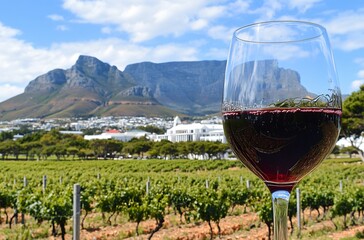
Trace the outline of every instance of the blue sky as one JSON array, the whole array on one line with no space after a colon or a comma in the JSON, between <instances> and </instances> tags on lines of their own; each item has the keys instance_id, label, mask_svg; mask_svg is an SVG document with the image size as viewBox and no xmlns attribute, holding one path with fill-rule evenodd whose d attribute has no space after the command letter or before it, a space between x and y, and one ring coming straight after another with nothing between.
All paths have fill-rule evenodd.
<instances>
[{"instance_id":1,"label":"blue sky","mask_svg":"<svg viewBox=\"0 0 364 240\"><path fill-rule=\"evenodd\" d=\"M336 61L342 93L347 94L358 89L359 85L364 83L364 1L360 0L345 1L341 0L170 0L33 0L14 0L2 2L0 10L0 101L4 100L23 92L27 84L38 76L56 68L66 69L72 66L80 54L94 56L123 70L127 64L145 61L159 62L176 61L225 60L227 55L232 32L239 27L253 22L284 19L292 19L316 22L327 28Z\"/></svg>"}]
</instances>

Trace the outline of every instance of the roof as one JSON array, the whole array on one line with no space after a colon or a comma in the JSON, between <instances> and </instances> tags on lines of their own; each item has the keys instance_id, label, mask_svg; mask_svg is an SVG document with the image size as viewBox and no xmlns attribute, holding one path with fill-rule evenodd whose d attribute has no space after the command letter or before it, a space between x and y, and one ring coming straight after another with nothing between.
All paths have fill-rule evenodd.
<instances>
[{"instance_id":1,"label":"roof","mask_svg":"<svg viewBox=\"0 0 364 240\"><path fill-rule=\"evenodd\" d=\"M116 129L113 129L106 131L106 133L120 133L120 131Z\"/></svg>"},{"instance_id":2,"label":"roof","mask_svg":"<svg viewBox=\"0 0 364 240\"><path fill-rule=\"evenodd\" d=\"M220 124L206 124L196 123L193 123L189 124L182 124L175 126L168 130L189 130L204 129L204 128L217 130L219 129L223 129L222 125Z\"/></svg>"}]
</instances>

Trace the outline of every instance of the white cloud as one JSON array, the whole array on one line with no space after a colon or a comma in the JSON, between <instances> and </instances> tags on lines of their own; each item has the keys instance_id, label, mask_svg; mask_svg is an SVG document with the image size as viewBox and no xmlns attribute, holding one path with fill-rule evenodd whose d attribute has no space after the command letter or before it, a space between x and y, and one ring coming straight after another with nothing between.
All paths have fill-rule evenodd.
<instances>
[{"instance_id":1,"label":"white cloud","mask_svg":"<svg viewBox=\"0 0 364 240\"><path fill-rule=\"evenodd\" d=\"M318 4L324 0L268 0L264 0L262 6L259 7L255 9L249 10L248 11L248 6L245 6L246 9L243 11L253 14L257 14L259 15L261 20L265 21L273 19L279 19L283 16L279 15L284 11L286 14L288 10L297 11L302 14L304 13ZM293 18L294 20L297 16Z\"/></svg>"},{"instance_id":2,"label":"white cloud","mask_svg":"<svg viewBox=\"0 0 364 240\"><path fill-rule=\"evenodd\" d=\"M364 9L360 9L356 10L353 10L349 11L341 12L339 14L329 21L325 23L326 28L331 32L329 33L340 35L344 35L346 34L364 30L364 25L362 24L364 20Z\"/></svg>"},{"instance_id":3,"label":"white cloud","mask_svg":"<svg viewBox=\"0 0 364 240\"><path fill-rule=\"evenodd\" d=\"M358 77L364 79L364 70L360 70L357 75Z\"/></svg>"},{"instance_id":4,"label":"white cloud","mask_svg":"<svg viewBox=\"0 0 364 240\"><path fill-rule=\"evenodd\" d=\"M262 6L256 9L251 11L251 13L260 15L262 19L273 19L277 13L277 12L281 10L284 5L282 5L281 0L265 0Z\"/></svg>"},{"instance_id":5,"label":"white cloud","mask_svg":"<svg viewBox=\"0 0 364 240\"><path fill-rule=\"evenodd\" d=\"M183 45L171 44L159 45L151 47L145 47L137 44L131 43L115 38L109 38L107 39L102 39L88 42L68 43L53 45L51 51L54 52L61 52L66 56L72 56L72 60L69 65L74 64L74 63L79 55L88 55L97 57L102 61L106 62L112 65L116 65L120 70L124 70L125 66L131 63L139 62L143 61L162 62L174 60L197 60L197 55L198 43L194 43Z\"/></svg>"},{"instance_id":6,"label":"white cloud","mask_svg":"<svg viewBox=\"0 0 364 240\"><path fill-rule=\"evenodd\" d=\"M357 75L359 79L355 80L351 83L351 88L354 92L355 91L359 90L360 86L364 84L364 70L360 70L357 74ZM359 62L363 67L363 62Z\"/></svg>"},{"instance_id":7,"label":"white cloud","mask_svg":"<svg viewBox=\"0 0 364 240\"><path fill-rule=\"evenodd\" d=\"M364 37L364 9L357 9L359 10L354 10L342 12L338 13L338 15L327 21L322 24L327 28L330 35L332 35L333 45L337 48L348 51L350 51L364 48L364 41L362 40Z\"/></svg>"},{"instance_id":8,"label":"white cloud","mask_svg":"<svg viewBox=\"0 0 364 240\"><path fill-rule=\"evenodd\" d=\"M209 23L205 20L203 19L199 19L191 23L191 29L194 30L199 30L205 28L208 24Z\"/></svg>"},{"instance_id":9,"label":"white cloud","mask_svg":"<svg viewBox=\"0 0 364 240\"><path fill-rule=\"evenodd\" d=\"M249 9L251 1L241 0L235 0L237 1L228 4L228 9L229 13L236 14L238 14L247 13Z\"/></svg>"},{"instance_id":10,"label":"white cloud","mask_svg":"<svg viewBox=\"0 0 364 240\"><path fill-rule=\"evenodd\" d=\"M323 0L290 0L292 1L288 1L288 5L292 8L296 9L300 12L302 13L307 11L307 10L311 8L315 5L322 1Z\"/></svg>"},{"instance_id":11,"label":"white cloud","mask_svg":"<svg viewBox=\"0 0 364 240\"><path fill-rule=\"evenodd\" d=\"M236 28L228 28L225 26L221 25L217 25L212 27L208 30L208 34L211 38L225 41L226 42L230 42L234 31L235 31Z\"/></svg>"},{"instance_id":12,"label":"white cloud","mask_svg":"<svg viewBox=\"0 0 364 240\"><path fill-rule=\"evenodd\" d=\"M280 46L279 51L276 50L278 49L274 46L268 47L264 49L264 53L267 57L268 58L270 57L274 59L274 58L282 60L286 60L298 58L306 58L311 56L315 53L308 51L306 50L308 49L303 49L298 46L292 46L289 45L285 46Z\"/></svg>"},{"instance_id":13,"label":"white cloud","mask_svg":"<svg viewBox=\"0 0 364 240\"><path fill-rule=\"evenodd\" d=\"M22 83L25 79L29 80L36 74L42 72L48 71L53 66L51 61L45 58L47 58L49 54L46 50L42 49L36 49L32 47L32 45L16 38L20 31L4 26L0 24L0 63L0 73L1 71L0 80L0 84L9 83Z\"/></svg>"},{"instance_id":14,"label":"white cloud","mask_svg":"<svg viewBox=\"0 0 364 240\"><path fill-rule=\"evenodd\" d=\"M16 95L21 94L24 90L24 88L13 85L7 84L0 84L0 91L1 93L0 98L0 102L8 99Z\"/></svg>"},{"instance_id":15,"label":"white cloud","mask_svg":"<svg viewBox=\"0 0 364 240\"><path fill-rule=\"evenodd\" d=\"M222 6L210 6L202 8L198 14L198 16L204 19L215 19L224 15L226 11L227 8L228 7L220 5Z\"/></svg>"},{"instance_id":16,"label":"white cloud","mask_svg":"<svg viewBox=\"0 0 364 240\"><path fill-rule=\"evenodd\" d=\"M11 38L21 34L21 31L18 30L13 28L8 27L4 25L0 22L0 40L4 38Z\"/></svg>"},{"instance_id":17,"label":"white cloud","mask_svg":"<svg viewBox=\"0 0 364 240\"><path fill-rule=\"evenodd\" d=\"M359 79L361 80L355 80L351 83L351 87L353 91L355 91L359 90L360 86L364 84L364 79Z\"/></svg>"},{"instance_id":18,"label":"white cloud","mask_svg":"<svg viewBox=\"0 0 364 240\"><path fill-rule=\"evenodd\" d=\"M111 34L113 32L112 28L108 27L103 27L101 30L102 33L107 34Z\"/></svg>"},{"instance_id":19,"label":"white cloud","mask_svg":"<svg viewBox=\"0 0 364 240\"><path fill-rule=\"evenodd\" d=\"M56 14L50 14L52 15L48 15L48 18L54 21L64 21L64 17L60 15Z\"/></svg>"},{"instance_id":20,"label":"white cloud","mask_svg":"<svg viewBox=\"0 0 364 240\"><path fill-rule=\"evenodd\" d=\"M346 51L351 51L355 50L362 49L364 48L364 40L363 42L364 37L364 33L362 32L353 32L345 35L339 36L333 36L332 39L333 45L336 48Z\"/></svg>"},{"instance_id":21,"label":"white cloud","mask_svg":"<svg viewBox=\"0 0 364 240\"><path fill-rule=\"evenodd\" d=\"M168 44L166 45L162 45L148 50L149 53L152 59L158 59L158 62L164 62L169 61L174 58L175 59L177 55L178 57L177 61L191 61L198 60L198 52L195 46L187 46L178 45ZM144 56L144 59L148 57ZM141 58L140 61L142 61Z\"/></svg>"},{"instance_id":22,"label":"white cloud","mask_svg":"<svg viewBox=\"0 0 364 240\"><path fill-rule=\"evenodd\" d=\"M152 3L148 0L138 0L140 1L128 0L123 1L115 0L97 0L93 1L77 0L65 0L63 6L66 9L72 12L81 20L89 23L105 25L114 25L120 31L128 33L132 42L143 42L161 36L180 36L188 31L195 30L200 30L207 27L216 19L225 16L231 9L232 5L225 6L223 1L196 0L192 1L178 0L172 1L156 0ZM238 0L234 4L247 7L242 2Z\"/></svg>"}]
</instances>

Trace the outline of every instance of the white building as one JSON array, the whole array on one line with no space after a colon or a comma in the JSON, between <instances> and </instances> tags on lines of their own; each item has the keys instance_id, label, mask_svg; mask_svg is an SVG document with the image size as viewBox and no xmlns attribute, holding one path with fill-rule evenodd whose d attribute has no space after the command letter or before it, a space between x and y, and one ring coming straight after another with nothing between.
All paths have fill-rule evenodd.
<instances>
[{"instance_id":1,"label":"white building","mask_svg":"<svg viewBox=\"0 0 364 240\"><path fill-rule=\"evenodd\" d=\"M149 136L151 140L157 141L161 141L163 138L172 142L191 141L219 141L225 143L227 138L225 138L222 124L214 124L202 122L200 123L182 124L180 119L178 116L174 119L174 123L172 128L168 129L166 133L162 135L158 135L154 134Z\"/></svg>"},{"instance_id":2,"label":"white building","mask_svg":"<svg viewBox=\"0 0 364 240\"><path fill-rule=\"evenodd\" d=\"M145 136L146 136L151 133L149 133L144 131L138 130L129 131L125 132L122 133L116 130L111 130L98 135L85 135L84 138L85 140L102 139L113 139L122 141L126 142L131 140L133 138L139 138Z\"/></svg>"}]
</instances>

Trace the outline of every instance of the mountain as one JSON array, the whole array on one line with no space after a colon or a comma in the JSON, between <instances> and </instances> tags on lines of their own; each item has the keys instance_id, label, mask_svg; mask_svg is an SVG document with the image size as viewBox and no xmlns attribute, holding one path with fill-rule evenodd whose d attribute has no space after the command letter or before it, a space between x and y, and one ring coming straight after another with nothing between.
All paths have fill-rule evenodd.
<instances>
[{"instance_id":1,"label":"mountain","mask_svg":"<svg viewBox=\"0 0 364 240\"><path fill-rule=\"evenodd\" d=\"M5 120L34 117L45 118L70 117L80 117L98 115L161 115L174 116L178 113L163 106L152 96L150 91L147 87L139 86L132 77L122 72L115 67L101 61L93 57L84 56L80 56L74 66L66 70L56 69L38 77L30 82L23 93L1 103L0 104L0 118Z\"/></svg>"},{"instance_id":2,"label":"mountain","mask_svg":"<svg viewBox=\"0 0 364 240\"><path fill-rule=\"evenodd\" d=\"M155 99L162 104L177 111L192 115L198 115L214 113L220 111L224 74L226 65L226 61L201 61L197 62L171 62L158 64L147 62L128 65L123 72L134 78L138 85L146 87L150 90Z\"/></svg>"},{"instance_id":3,"label":"mountain","mask_svg":"<svg viewBox=\"0 0 364 240\"><path fill-rule=\"evenodd\" d=\"M262 105L267 105L284 101L288 99L311 97L312 98L316 97L316 95L307 91L304 86L300 82L300 76L298 72L291 69L287 69L279 67L278 60L271 59L273 60L267 60L247 62L244 64L238 65L233 68L230 73L231 78L225 90L229 92L232 99L228 102L234 102L235 99L239 99L249 106L244 107L255 107L258 98ZM246 84L242 84L243 81ZM233 88L230 91L229 88Z\"/></svg>"},{"instance_id":4,"label":"mountain","mask_svg":"<svg viewBox=\"0 0 364 240\"><path fill-rule=\"evenodd\" d=\"M226 61L206 61L157 63L145 62L128 65L123 72L115 67L101 61L94 57L81 55L73 66L69 69L55 69L38 77L30 82L23 93L0 103L0 119L5 120L36 117L41 118L79 117L100 116L174 116L183 114L190 115L199 115L219 113L221 105L223 83ZM273 86L265 86L268 90L284 86L289 78L295 77L294 83L300 88L299 76L291 70L283 70L273 63L267 63L275 67L268 74L279 74Z\"/></svg>"}]
</instances>

